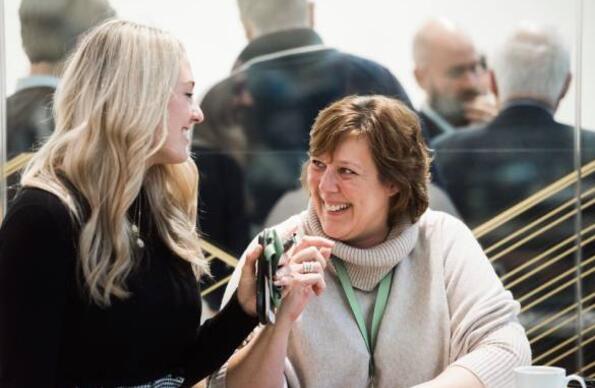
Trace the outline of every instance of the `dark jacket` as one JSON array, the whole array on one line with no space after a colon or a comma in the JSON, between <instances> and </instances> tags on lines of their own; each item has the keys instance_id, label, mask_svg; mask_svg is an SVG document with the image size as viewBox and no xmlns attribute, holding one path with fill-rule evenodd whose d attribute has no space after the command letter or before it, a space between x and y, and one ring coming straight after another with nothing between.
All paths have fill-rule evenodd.
<instances>
[{"instance_id":1,"label":"dark jacket","mask_svg":"<svg viewBox=\"0 0 595 388\"><path fill-rule=\"evenodd\" d=\"M0 386L4 388L51 387L108 387L145 384L169 374L185 378L185 386L191 386L220 367L230 356L257 324L257 320L244 312L235 296L222 312L201 325L200 320L202 311L199 286L190 263L175 255L160 236L146 201L136 199L129 211L130 220L134 219L135 210L141 208L143 217L137 219L140 237L146 243L138 253L138 262L126 279L126 286L131 295L127 298L113 298L110 307L99 306L90 301L81 279L78 251L79 230L65 204L55 195L41 189L25 188L17 196L0 229Z\"/></svg>"},{"instance_id":2,"label":"dark jacket","mask_svg":"<svg viewBox=\"0 0 595 388\"><path fill-rule=\"evenodd\" d=\"M480 242L500 274L505 285L528 311L519 317L526 329L534 326L553 314L575 303L578 297L573 281L578 270L575 265L577 237L582 229L582 257L585 264L581 269L585 275L592 271L593 265L585 265L595 252L595 242L591 241L595 233L592 229L595 224L595 205L589 202L595 198L595 193L588 194L583 198L582 223L578 224L574 211L576 194L575 183L559 190L542 190L574 171L574 128L555 121L551 113L536 103L521 103L507 107L489 124L481 129L461 130L437 139L434 144L438 165L448 192L467 224L472 227L477 227L539 191L543 194L536 205L518 207L514 217L481 237ZM569 339L574 333L569 326L552 332L540 340L532 342L533 353L536 357ZM595 160L595 133L584 130L580 132L582 143L582 165ZM583 295L591 295L595 290L594 275L583 276ZM595 173L582 178L582 193L595 187ZM567 368L575 367L570 356L555 364Z\"/></svg>"},{"instance_id":3,"label":"dark jacket","mask_svg":"<svg viewBox=\"0 0 595 388\"><path fill-rule=\"evenodd\" d=\"M33 87L20 90L7 98L7 161L23 152L30 152L33 146L38 144L42 140L53 132L54 128L54 123L52 113L52 102L55 89L50 87Z\"/></svg>"},{"instance_id":4,"label":"dark jacket","mask_svg":"<svg viewBox=\"0 0 595 388\"><path fill-rule=\"evenodd\" d=\"M436 159L445 187L463 218L471 227L475 227L540 190L574 170L574 127L556 122L550 112L536 105L516 105L503 110L493 121L483 128L475 129L463 129L437 138L432 144L436 154ZM583 130L581 134L582 140L582 164L595 159L595 133Z\"/></svg>"}]
</instances>

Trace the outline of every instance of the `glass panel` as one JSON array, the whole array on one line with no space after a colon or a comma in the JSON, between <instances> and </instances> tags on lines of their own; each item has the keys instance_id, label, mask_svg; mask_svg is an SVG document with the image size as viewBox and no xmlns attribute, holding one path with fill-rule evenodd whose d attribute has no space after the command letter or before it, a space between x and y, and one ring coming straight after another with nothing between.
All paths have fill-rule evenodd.
<instances>
[{"instance_id":1,"label":"glass panel","mask_svg":"<svg viewBox=\"0 0 595 388\"><path fill-rule=\"evenodd\" d=\"M578 109L580 120L579 125L584 129L581 144L582 164L589 167L583 169L582 189L583 197L582 204L583 208L582 217L583 244L581 269L582 281L582 323L580 327L582 334L581 343L583 347L583 365L581 374L595 379L595 260L595 242L591 241L595 238L595 234L592 229L595 225L595 193L591 193L595 188L595 127L595 112L592 108L595 102L595 3L591 1L582 1L582 55L580 79L581 90L580 96L581 100Z\"/></svg>"},{"instance_id":2,"label":"glass panel","mask_svg":"<svg viewBox=\"0 0 595 388\"><path fill-rule=\"evenodd\" d=\"M3 219L6 207L4 169L6 158L5 124L6 122L5 115L6 117L6 86L6 79L5 62L4 58L6 57L5 38L5 30L3 27L5 25L4 18L4 1L0 1L0 26L2 26L0 29L0 168L0 220Z\"/></svg>"},{"instance_id":3,"label":"glass panel","mask_svg":"<svg viewBox=\"0 0 595 388\"><path fill-rule=\"evenodd\" d=\"M376 76L361 70L366 62L336 53L335 48L380 63L398 79L416 109L426 105L426 94L415 78L412 45L414 33L430 17L443 14L466 30L491 69L505 35L523 19L554 25L570 47L572 70L578 54L576 29L578 0L521 1L509 0L471 2L467 0L399 2L370 0L366 3L329 0L316 2L315 25L322 42L312 32L291 32L260 41L260 46L242 53L240 62L281 50L294 40L307 47L305 51L285 52L274 58L261 58L239 69L238 57L247 44L234 2L173 0L113 0L112 5L121 17L152 23L170 30L185 43L207 120L194 131L193 145L194 157L202 173L200 222L206 239L237 256L260 229L305 206L307 198L299 188L300 166L307 156L308 131L318 111L334 99L350 93L399 93L393 78L375 65ZM564 366L571 372L579 370L576 346L578 325L582 327L585 348L582 374L595 375L595 329L595 286L592 257L593 216L588 209L583 210L582 297L577 294L575 264L578 231L573 210L576 193L571 174L575 166L572 129L532 121L524 113L525 122L517 127L508 124L498 132L487 134L482 145L458 144L454 147L437 149L436 158L436 184L445 190L463 218L475 232L505 284L523 304L522 322L529 334L536 363ZM580 121L575 118L577 96L574 80L554 115L558 122L594 130L595 123L595 51L595 2L586 0L582 14L583 30L582 74L573 74L581 86ZM3 87L8 96L15 92L17 80L29 74L28 60L21 47L18 0L4 3L6 40L6 82ZM490 98L488 72L478 64L451 72L449 78L481 77L481 93ZM585 177L582 182L585 208L594 197L592 179ZM594 160L586 134L582 143L582 164ZM213 270L220 279L231 269L217 260ZM355 69L346 83L344 75L349 61ZM582 303L582 326L576 321L579 299ZM441 87L437 84L425 87L429 90Z\"/></svg>"},{"instance_id":4,"label":"glass panel","mask_svg":"<svg viewBox=\"0 0 595 388\"><path fill-rule=\"evenodd\" d=\"M575 2L552 1L545 5L543 14L536 16L533 3L481 3L482 12L490 15L489 22L483 18L475 18L477 39L491 38L487 43L492 49L488 51L488 64L494 72L501 112L489 125L444 137L431 143L436 147L436 163L442 175L446 189L466 222L473 229L505 285L522 304L521 321L527 330L532 347L534 364L560 365L570 371L577 371L576 331L577 323L575 258L577 247L574 201L576 192L573 178L574 164L574 85L570 83L570 89L558 106L558 99L563 92L566 73L562 70L545 72L543 67L548 59L537 52L545 49L516 36L505 48L501 47L513 28L524 20L553 25L566 43L573 64L576 57L576 37ZM560 79L538 92L534 85L556 77ZM515 9L505 20L499 19L501 5L507 10ZM541 81L535 77L540 71L544 71ZM516 64L521 60L526 61L524 66ZM555 122L550 114L555 110ZM523 74L526 68L532 71Z\"/></svg>"}]
</instances>

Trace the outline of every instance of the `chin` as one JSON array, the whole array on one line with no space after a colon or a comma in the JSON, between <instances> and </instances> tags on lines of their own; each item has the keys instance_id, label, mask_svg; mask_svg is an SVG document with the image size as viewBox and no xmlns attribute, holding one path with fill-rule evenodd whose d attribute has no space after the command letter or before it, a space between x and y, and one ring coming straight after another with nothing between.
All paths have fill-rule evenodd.
<instances>
[{"instance_id":1,"label":"chin","mask_svg":"<svg viewBox=\"0 0 595 388\"><path fill-rule=\"evenodd\" d=\"M185 162L188 158L190 154L189 153L185 147L184 149L179 151L180 152L172 152L167 156L170 156L166 159L168 159L167 164L177 164Z\"/></svg>"},{"instance_id":2,"label":"chin","mask_svg":"<svg viewBox=\"0 0 595 388\"><path fill-rule=\"evenodd\" d=\"M185 155L185 156L174 159L167 164L179 164L183 163L187 161L189 156L187 155Z\"/></svg>"},{"instance_id":3,"label":"chin","mask_svg":"<svg viewBox=\"0 0 595 388\"><path fill-rule=\"evenodd\" d=\"M321 226L323 231L325 235L334 240L343 241L344 241L344 237L345 233L342 232L342 231L327 225L325 225L321 223Z\"/></svg>"}]
</instances>

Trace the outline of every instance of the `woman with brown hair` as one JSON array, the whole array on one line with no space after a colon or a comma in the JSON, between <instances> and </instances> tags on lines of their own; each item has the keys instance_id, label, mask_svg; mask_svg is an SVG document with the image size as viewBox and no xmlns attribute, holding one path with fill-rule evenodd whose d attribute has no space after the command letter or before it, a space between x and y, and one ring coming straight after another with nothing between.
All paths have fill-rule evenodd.
<instances>
[{"instance_id":1,"label":"woman with brown hair","mask_svg":"<svg viewBox=\"0 0 595 388\"><path fill-rule=\"evenodd\" d=\"M310 195L309 209L276 226L281 236L297 229L298 236L322 236L335 241L326 281L326 292L293 315L293 321L260 330L249 343L232 357L227 366L210 380L213 387L225 382L228 387L282 387L284 382L290 387L435 387L452 388L510 387L513 380L513 367L530 363L530 348L522 326L516 321L520 306L504 288L469 229L454 217L428 209L427 187L429 158L416 115L398 101L382 96L351 96L336 102L319 113L310 135L310 157L304 167L302 180ZM235 289L233 278L225 297Z\"/></svg>"}]
</instances>

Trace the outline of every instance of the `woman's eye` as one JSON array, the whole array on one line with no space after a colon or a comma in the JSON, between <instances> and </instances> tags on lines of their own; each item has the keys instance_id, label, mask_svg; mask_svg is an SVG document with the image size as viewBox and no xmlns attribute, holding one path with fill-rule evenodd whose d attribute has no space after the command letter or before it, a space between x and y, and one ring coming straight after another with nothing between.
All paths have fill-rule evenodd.
<instances>
[{"instance_id":1,"label":"woman's eye","mask_svg":"<svg viewBox=\"0 0 595 388\"><path fill-rule=\"evenodd\" d=\"M352 170L347 168L342 168L338 171L342 174L345 175L353 175L357 174Z\"/></svg>"},{"instance_id":2,"label":"woman's eye","mask_svg":"<svg viewBox=\"0 0 595 388\"><path fill-rule=\"evenodd\" d=\"M193 99L194 95L193 93L185 93L185 96L189 98L189 99Z\"/></svg>"},{"instance_id":3,"label":"woman's eye","mask_svg":"<svg viewBox=\"0 0 595 388\"><path fill-rule=\"evenodd\" d=\"M323 169L324 167L324 163L318 160L314 160L316 159L312 160L311 159L311 163L315 168L319 169Z\"/></svg>"}]
</instances>

